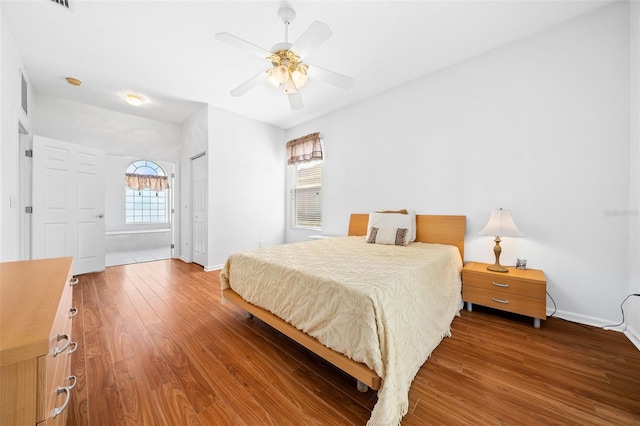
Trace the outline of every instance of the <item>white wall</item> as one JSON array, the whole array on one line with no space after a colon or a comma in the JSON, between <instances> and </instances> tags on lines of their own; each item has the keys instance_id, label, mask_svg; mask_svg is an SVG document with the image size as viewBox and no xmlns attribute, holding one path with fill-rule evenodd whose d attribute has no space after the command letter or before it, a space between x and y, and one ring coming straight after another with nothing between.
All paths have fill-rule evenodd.
<instances>
[{"instance_id":1,"label":"white wall","mask_svg":"<svg viewBox=\"0 0 640 426\"><path fill-rule=\"evenodd\" d=\"M511 208L516 223L527 234L527 238L503 238L502 264L514 264L516 257L528 259L528 266L546 271L548 290L558 305L558 316L593 324L616 323L620 318L619 305L629 290L629 220L605 213L628 208L630 187L629 148L629 5L622 2L549 29L345 109L288 130L287 140L314 131L322 132L326 155L323 174L323 234L346 234L349 214L379 208L413 208L422 214L462 214L467 216L466 260L493 262L492 238L478 235L492 208ZM287 228L287 241L295 241L305 236Z\"/></svg>"},{"instance_id":2,"label":"white wall","mask_svg":"<svg viewBox=\"0 0 640 426\"><path fill-rule=\"evenodd\" d=\"M631 102L630 106L631 127L629 164L630 162L630 180L629 221L630 230L629 235L629 294L640 294L640 220L639 216L640 202L640 3L631 1L631 12L630 16L631 34L630 52L631 58ZM640 348L640 297L633 297L625 304L628 314L628 327L627 334L634 342L636 346Z\"/></svg>"},{"instance_id":3,"label":"white wall","mask_svg":"<svg viewBox=\"0 0 640 426\"><path fill-rule=\"evenodd\" d=\"M208 107L206 104L183 125L183 132L181 142L181 156L180 165L182 176L180 188L181 194L180 202L176 204L181 214L180 227L181 231L180 248L180 258L189 263L193 260L192 251L192 222L191 199L191 158L207 152L208 146Z\"/></svg>"},{"instance_id":4,"label":"white wall","mask_svg":"<svg viewBox=\"0 0 640 426\"><path fill-rule=\"evenodd\" d=\"M0 174L1 178L0 187L0 261L11 261L20 259L19 208L20 203L19 178L19 151L18 147L19 139L19 124L27 131L31 130L33 98L31 87L27 75L25 75L29 87L28 108L29 116L25 115L21 107L21 88L20 71L23 66L13 38L10 33L0 10ZM14 202L10 203L13 198Z\"/></svg>"},{"instance_id":5,"label":"white wall","mask_svg":"<svg viewBox=\"0 0 640 426\"><path fill-rule=\"evenodd\" d=\"M285 132L281 129L210 106L208 112L208 140L209 198L208 202L209 214L208 269L221 267L232 252L258 247L261 241L264 246L284 243L284 192L286 163Z\"/></svg>"}]
</instances>

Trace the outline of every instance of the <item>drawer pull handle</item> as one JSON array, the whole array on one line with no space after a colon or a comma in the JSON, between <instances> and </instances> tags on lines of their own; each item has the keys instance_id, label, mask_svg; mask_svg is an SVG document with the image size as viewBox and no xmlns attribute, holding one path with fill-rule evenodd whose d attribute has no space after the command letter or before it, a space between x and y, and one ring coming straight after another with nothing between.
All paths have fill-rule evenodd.
<instances>
[{"instance_id":1,"label":"drawer pull handle","mask_svg":"<svg viewBox=\"0 0 640 426\"><path fill-rule=\"evenodd\" d=\"M70 310L70 313L69 318L71 318L75 317L78 313L78 309L74 307L73 306Z\"/></svg>"},{"instance_id":2,"label":"drawer pull handle","mask_svg":"<svg viewBox=\"0 0 640 426\"><path fill-rule=\"evenodd\" d=\"M73 381L73 383L67 387L71 390L75 387L77 380L77 379L75 375L70 375L67 380L72 381Z\"/></svg>"},{"instance_id":3,"label":"drawer pull handle","mask_svg":"<svg viewBox=\"0 0 640 426\"><path fill-rule=\"evenodd\" d=\"M73 345L73 346L72 350L71 347L68 352L69 355L73 354L78 348L77 342L73 341L69 343L71 344L69 345Z\"/></svg>"},{"instance_id":4,"label":"drawer pull handle","mask_svg":"<svg viewBox=\"0 0 640 426\"><path fill-rule=\"evenodd\" d=\"M495 286L502 287L506 288L509 287L509 284L505 283L492 282L493 285Z\"/></svg>"},{"instance_id":5,"label":"drawer pull handle","mask_svg":"<svg viewBox=\"0 0 640 426\"><path fill-rule=\"evenodd\" d=\"M77 285L79 283L79 279L77 277L73 277L69 282L70 285L73 286Z\"/></svg>"},{"instance_id":6,"label":"drawer pull handle","mask_svg":"<svg viewBox=\"0 0 640 426\"><path fill-rule=\"evenodd\" d=\"M70 391L75 387L77 380L76 376L68 376L68 380L73 380L73 383L71 385L64 387L57 387L56 391L56 395L63 393L65 393L65 400L61 407L57 407L53 410L52 417L55 418L65 410L70 400Z\"/></svg>"},{"instance_id":7,"label":"drawer pull handle","mask_svg":"<svg viewBox=\"0 0 640 426\"><path fill-rule=\"evenodd\" d=\"M507 304L509 303L509 300L498 299L494 297L492 297L492 300L498 303Z\"/></svg>"},{"instance_id":8,"label":"drawer pull handle","mask_svg":"<svg viewBox=\"0 0 640 426\"><path fill-rule=\"evenodd\" d=\"M69 336L66 334L58 334L57 338L57 342L59 342L62 340L66 340L66 343L61 347L55 347L53 355L54 357L63 352L67 349L71 342Z\"/></svg>"}]
</instances>

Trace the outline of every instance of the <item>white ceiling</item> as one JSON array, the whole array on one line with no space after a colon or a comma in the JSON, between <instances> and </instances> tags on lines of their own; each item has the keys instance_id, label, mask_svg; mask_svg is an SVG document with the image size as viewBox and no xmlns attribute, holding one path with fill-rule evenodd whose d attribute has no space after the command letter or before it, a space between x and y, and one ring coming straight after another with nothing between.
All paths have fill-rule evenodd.
<instances>
[{"instance_id":1,"label":"white ceiling","mask_svg":"<svg viewBox=\"0 0 640 426\"><path fill-rule=\"evenodd\" d=\"M2 0L0 6L35 92L179 125L206 103L286 129L351 104L602 6L612 1L481 1L203 1L69 0L69 10L49 0ZM301 91L304 103L303 110L291 111L286 95L264 83L242 97L234 98L229 95L230 90L268 67L268 62L248 52L214 40L216 32L227 32L269 50L274 44L284 41L284 26L276 11L283 5L293 7L298 15L289 28L289 41L294 42L314 20L322 21L331 28L334 35L305 58L305 62L351 76L355 82L347 91L313 79ZM119 95L128 92L141 93L150 101L137 109L125 103ZM80 88L66 84L66 75L82 80Z\"/></svg>"}]
</instances>

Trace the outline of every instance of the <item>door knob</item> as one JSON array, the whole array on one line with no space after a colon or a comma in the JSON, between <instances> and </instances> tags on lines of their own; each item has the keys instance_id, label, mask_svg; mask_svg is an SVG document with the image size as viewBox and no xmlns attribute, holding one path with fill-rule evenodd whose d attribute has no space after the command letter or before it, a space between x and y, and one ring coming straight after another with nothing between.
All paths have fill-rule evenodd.
<instances>
[{"instance_id":1,"label":"door knob","mask_svg":"<svg viewBox=\"0 0 640 426\"><path fill-rule=\"evenodd\" d=\"M97 218L101 218L100 219L104 218L104 214L99 214L95 217Z\"/></svg>"}]
</instances>

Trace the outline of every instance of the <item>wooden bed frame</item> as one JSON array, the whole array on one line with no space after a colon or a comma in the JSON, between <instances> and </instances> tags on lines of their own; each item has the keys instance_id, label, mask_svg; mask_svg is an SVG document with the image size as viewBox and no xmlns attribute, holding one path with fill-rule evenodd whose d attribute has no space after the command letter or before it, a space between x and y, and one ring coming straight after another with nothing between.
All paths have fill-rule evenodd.
<instances>
[{"instance_id":1,"label":"wooden bed frame","mask_svg":"<svg viewBox=\"0 0 640 426\"><path fill-rule=\"evenodd\" d=\"M376 390L381 387L381 378L372 370L364 364L354 361L347 357L324 346L316 339L299 330L270 312L246 301L231 289L224 289L223 294L223 299L237 306L266 323L309 350L358 380L358 388L367 391L360 385L362 384ZM416 215L416 241L421 242L447 244L456 246L460 251L462 259L464 259L464 240L466 232L466 216L434 215ZM366 236L369 214L351 214L348 232L348 236Z\"/></svg>"}]
</instances>

